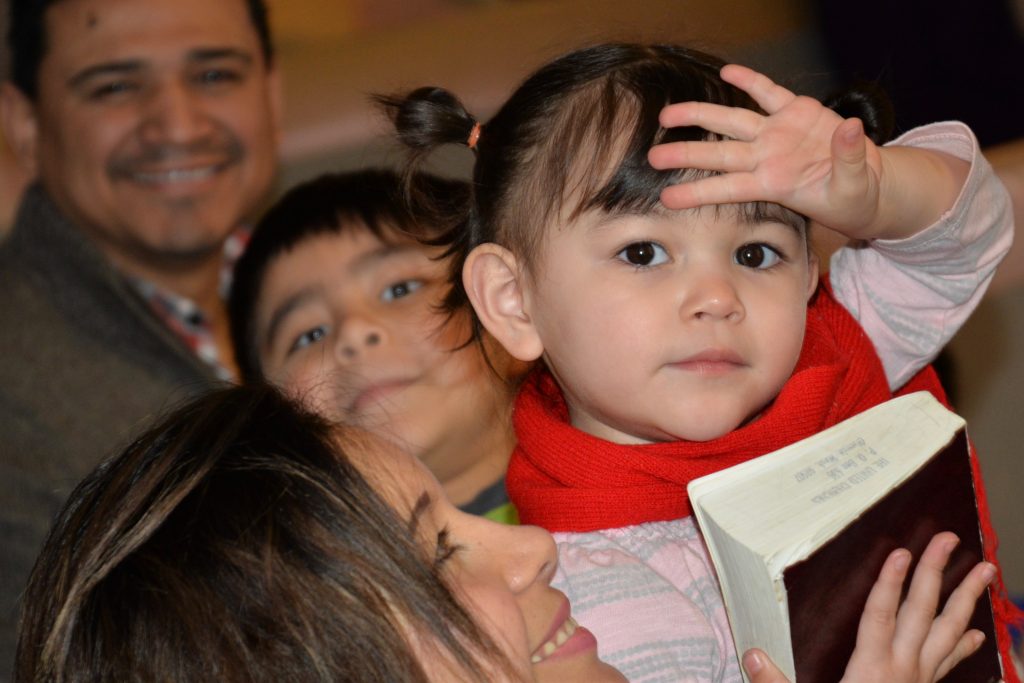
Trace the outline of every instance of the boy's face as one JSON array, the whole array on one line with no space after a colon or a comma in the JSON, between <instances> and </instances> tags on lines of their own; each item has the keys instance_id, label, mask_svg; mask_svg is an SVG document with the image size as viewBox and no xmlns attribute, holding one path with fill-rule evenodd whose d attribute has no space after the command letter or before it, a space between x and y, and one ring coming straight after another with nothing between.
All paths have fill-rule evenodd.
<instances>
[{"instance_id":1,"label":"boy's face","mask_svg":"<svg viewBox=\"0 0 1024 683\"><path fill-rule=\"evenodd\" d=\"M351 226L345 233L314 236L275 258L267 269L256 310L257 342L264 376L328 418L359 425L394 442L422 458L443 482L447 469L460 466L438 455L439 462L431 462L433 454L458 452L458 444L477 443L482 432L493 428L496 416L506 412L508 399L474 343L459 349L469 337L468 326L448 319L435 309L448 288L445 262L432 259L438 253L406 239L385 243L366 229ZM476 459L480 453L466 453Z\"/></svg>"},{"instance_id":2,"label":"boy's face","mask_svg":"<svg viewBox=\"0 0 1024 683\"><path fill-rule=\"evenodd\" d=\"M573 424L584 431L619 444L681 440L704 441L718 438L757 416L781 389L794 368L802 346L808 300L817 285L817 263L809 254L803 231L782 222L748 223L730 207L656 215L611 217L592 211L570 226L552 231L542 245L534 274L522 278L526 309L544 349L543 356L565 393Z\"/></svg>"}]
</instances>

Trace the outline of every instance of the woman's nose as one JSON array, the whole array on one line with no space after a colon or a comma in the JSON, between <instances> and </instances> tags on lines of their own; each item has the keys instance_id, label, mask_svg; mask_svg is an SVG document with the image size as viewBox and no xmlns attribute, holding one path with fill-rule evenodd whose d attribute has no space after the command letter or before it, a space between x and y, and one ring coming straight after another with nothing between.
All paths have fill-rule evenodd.
<instances>
[{"instance_id":1,"label":"woman's nose","mask_svg":"<svg viewBox=\"0 0 1024 683\"><path fill-rule=\"evenodd\" d=\"M557 549L554 539L549 532L539 527L531 526L505 526L506 535L501 544L510 556L507 564L506 579L511 590L520 592L538 583L548 586L553 578L557 569Z\"/></svg>"}]
</instances>

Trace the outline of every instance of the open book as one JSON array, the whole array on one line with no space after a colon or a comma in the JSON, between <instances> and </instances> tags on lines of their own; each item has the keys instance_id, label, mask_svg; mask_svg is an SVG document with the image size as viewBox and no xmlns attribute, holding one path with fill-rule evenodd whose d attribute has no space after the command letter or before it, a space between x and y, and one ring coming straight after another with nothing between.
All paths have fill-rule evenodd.
<instances>
[{"instance_id":1,"label":"open book","mask_svg":"<svg viewBox=\"0 0 1024 683\"><path fill-rule=\"evenodd\" d=\"M839 681L854 647L857 627L867 596L888 553L901 546L913 551L915 562L935 532L952 531L962 540L949 562L943 587L942 602L975 564L984 559L964 420L946 409L928 393L920 392L888 401L816 435L769 454L690 482L687 492L720 580L737 652L760 646L795 683ZM970 624L987 635L981 650L957 666L944 680L983 683L1002 679L990 598L987 592L979 601Z\"/></svg>"}]
</instances>

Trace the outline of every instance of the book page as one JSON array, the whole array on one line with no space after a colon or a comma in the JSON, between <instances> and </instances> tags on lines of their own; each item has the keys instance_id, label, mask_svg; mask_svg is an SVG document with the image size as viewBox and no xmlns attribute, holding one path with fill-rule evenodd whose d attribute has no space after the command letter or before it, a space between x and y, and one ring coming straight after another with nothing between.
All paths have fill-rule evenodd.
<instances>
[{"instance_id":1,"label":"book page","mask_svg":"<svg viewBox=\"0 0 1024 683\"><path fill-rule=\"evenodd\" d=\"M716 520L716 524L757 554L764 556L773 574L807 555L830 538L852 518L920 468L922 464L952 440L957 431L965 426L963 419L943 407L929 394L922 392L888 401L817 435L771 454L691 482L688 488L693 505Z\"/></svg>"}]
</instances>

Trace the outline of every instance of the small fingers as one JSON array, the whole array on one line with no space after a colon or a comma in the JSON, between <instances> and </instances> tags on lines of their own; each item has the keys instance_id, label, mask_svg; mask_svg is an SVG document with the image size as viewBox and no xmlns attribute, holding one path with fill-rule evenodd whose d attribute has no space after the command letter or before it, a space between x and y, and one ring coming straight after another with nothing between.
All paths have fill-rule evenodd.
<instances>
[{"instance_id":1,"label":"small fingers","mask_svg":"<svg viewBox=\"0 0 1024 683\"><path fill-rule=\"evenodd\" d=\"M976 630L970 630L963 634L956 644L952 651L940 664L936 670L933 680L940 680L946 676L955 666L978 650L984 642L985 636L983 632Z\"/></svg>"},{"instance_id":2,"label":"small fingers","mask_svg":"<svg viewBox=\"0 0 1024 683\"><path fill-rule=\"evenodd\" d=\"M722 79L748 93L769 115L781 109L795 99L796 95L784 87L777 84L765 75L746 67L736 64L729 64L722 68L721 73Z\"/></svg>"},{"instance_id":3,"label":"small fingers","mask_svg":"<svg viewBox=\"0 0 1024 683\"><path fill-rule=\"evenodd\" d=\"M890 650L904 580L911 561L911 554L905 549L898 549L889 554L869 595L858 627L857 644L857 651L870 658L881 653L886 653Z\"/></svg>"},{"instance_id":4,"label":"small fingers","mask_svg":"<svg viewBox=\"0 0 1024 683\"><path fill-rule=\"evenodd\" d=\"M674 142L655 146L648 152L648 161L655 169L678 169L689 168L731 172L751 169L754 165L749 144L735 141L719 141L717 142Z\"/></svg>"},{"instance_id":5,"label":"small fingers","mask_svg":"<svg viewBox=\"0 0 1024 683\"><path fill-rule=\"evenodd\" d=\"M659 122L662 127L669 128L683 126L696 126L718 134L737 139L751 139L760 127L763 116L757 112L741 107L733 107L703 102L690 101L671 104L662 109L659 115Z\"/></svg>"},{"instance_id":6,"label":"small fingers","mask_svg":"<svg viewBox=\"0 0 1024 683\"><path fill-rule=\"evenodd\" d=\"M867 164L867 139L864 135L862 124L859 119L846 119L833 132L830 143L832 160L829 188L833 196L840 198L846 198L850 201L863 202L873 180L872 173Z\"/></svg>"},{"instance_id":7,"label":"small fingers","mask_svg":"<svg viewBox=\"0 0 1024 683\"><path fill-rule=\"evenodd\" d=\"M750 201L749 197L757 197L759 185L750 173L734 173L727 175L720 175L669 186L662 190L660 197L662 205L670 209L685 209L714 204L724 204Z\"/></svg>"},{"instance_id":8,"label":"small fingers","mask_svg":"<svg viewBox=\"0 0 1024 683\"><path fill-rule=\"evenodd\" d=\"M867 139L864 133L863 124L858 118L844 119L836 128L832 135L831 142L831 152L838 165L854 167L862 172L866 162Z\"/></svg>"},{"instance_id":9,"label":"small fingers","mask_svg":"<svg viewBox=\"0 0 1024 683\"><path fill-rule=\"evenodd\" d=\"M751 649L743 654L742 661L751 683L789 683L787 678L783 674L765 653L758 649Z\"/></svg>"},{"instance_id":10,"label":"small fingers","mask_svg":"<svg viewBox=\"0 0 1024 683\"><path fill-rule=\"evenodd\" d=\"M951 594L940 616L934 620L921 653L922 666L943 668L946 664L950 668L977 649L984 640L984 635L979 631L966 631L978 600L994 577L996 572L995 566L987 562L981 562L976 565Z\"/></svg>"},{"instance_id":11,"label":"small fingers","mask_svg":"<svg viewBox=\"0 0 1024 683\"><path fill-rule=\"evenodd\" d=\"M913 576L907 596L899 611L893 646L896 651L917 653L929 632L937 610L944 569L951 554L960 541L954 533L942 532L934 536L922 554Z\"/></svg>"}]
</instances>

